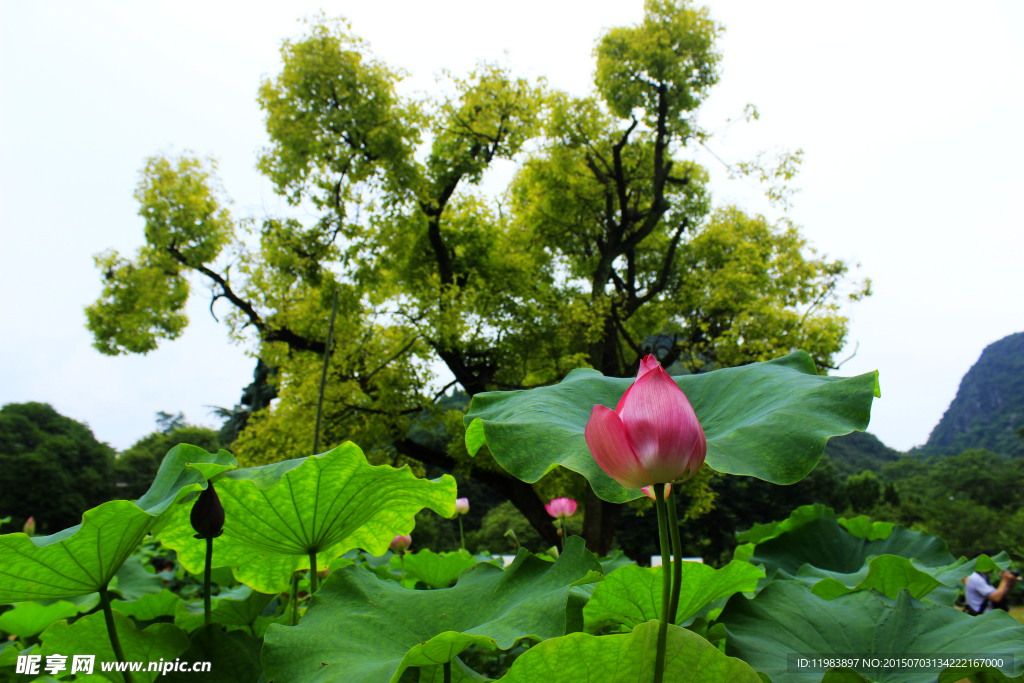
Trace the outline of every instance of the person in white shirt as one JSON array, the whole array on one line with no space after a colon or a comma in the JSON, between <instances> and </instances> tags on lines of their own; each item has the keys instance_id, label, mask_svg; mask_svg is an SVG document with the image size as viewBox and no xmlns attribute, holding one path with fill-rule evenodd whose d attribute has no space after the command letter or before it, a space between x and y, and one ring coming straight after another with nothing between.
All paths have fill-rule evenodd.
<instances>
[{"instance_id":1,"label":"person in white shirt","mask_svg":"<svg viewBox=\"0 0 1024 683\"><path fill-rule=\"evenodd\" d=\"M989 582L988 578L991 572L975 572L965 581L965 596L967 613L974 615L982 614L992 611L997 603L1002 602L1016 584L1019 579L1009 570L1000 572L1000 583L998 588L992 586Z\"/></svg>"}]
</instances>

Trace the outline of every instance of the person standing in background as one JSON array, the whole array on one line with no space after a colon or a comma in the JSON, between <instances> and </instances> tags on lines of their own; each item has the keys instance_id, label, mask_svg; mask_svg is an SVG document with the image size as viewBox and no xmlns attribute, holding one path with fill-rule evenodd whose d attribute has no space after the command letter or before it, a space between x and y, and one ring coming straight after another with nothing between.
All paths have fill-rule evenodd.
<instances>
[{"instance_id":1,"label":"person standing in background","mask_svg":"<svg viewBox=\"0 0 1024 683\"><path fill-rule=\"evenodd\" d=\"M1013 572L1007 570L1000 572L1000 583L998 588L992 586L989 582L988 578L991 572L981 572L977 571L967 578L965 586L966 613L973 615L977 615L990 612L1006 598L1019 579ZM990 556L990 553L982 553Z\"/></svg>"}]
</instances>

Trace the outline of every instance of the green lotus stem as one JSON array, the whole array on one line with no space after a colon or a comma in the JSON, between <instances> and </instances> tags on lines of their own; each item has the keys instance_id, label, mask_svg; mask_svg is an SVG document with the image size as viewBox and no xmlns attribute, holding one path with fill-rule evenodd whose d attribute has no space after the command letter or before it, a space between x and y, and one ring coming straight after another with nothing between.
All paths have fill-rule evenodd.
<instances>
[{"instance_id":1,"label":"green lotus stem","mask_svg":"<svg viewBox=\"0 0 1024 683\"><path fill-rule=\"evenodd\" d=\"M672 587L670 605L667 619L670 623L675 624L680 596L682 572L681 557L681 541L676 506L676 495L673 489L667 498L669 530L673 556L672 569Z\"/></svg>"},{"instance_id":2,"label":"green lotus stem","mask_svg":"<svg viewBox=\"0 0 1024 683\"><path fill-rule=\"evenodd\" d=\"M298 622L298 587L299 579L298 572L294 572L292 578L291 584L292 610L290 625L296 626Z\"/></svg>"},{"instance_id":3,"label":"green lotus stem","mask_svg":"<svg viewBox=\"0 0 1024 683\"><path fill-rule=\"evenodd\" d=\"M404 588L404 578L405 574L404 567L404 551L400 555L400 562L401 570L400 583Z\"/></svg>"},{"instance_id":4,"label":"green lotus stem","mask_svg":"<svg viewBox=\"0 0 1024 683\"><path fill-rule=\"evenodd\" d=\"M564 523L564 518L560 518L560 528L561 532L560 541L560 552L564 552L565 544L566 541Z\"/></svg>"},{"instance_id":5,"label":"green lotus stem","mask_svg":"<svg viewBox=\"0 0 1024 683\"><path fill-rule=\"evenodd\" d=\"M314 435L314 442L313 453L315 454L319 451L320 429L322 414L322 409L324 394L324 388L328 369L332 337L335 320L338 301L338 290L334 291L333 302L325 348L324 359L320 384Z\"/></svg>"},{"instance_id":6,"label":"green lotus stem","mask_svg":"<svg viewBox=\"0 0 1024 683\"><path fill-rule=\"evenodd\" d=\"M451 683L452 678L451 669L451 662L450 660L443 663L443 683Z\"/></svg>"},{"instance_id":7,"label":"green lotus stem","mask_svg":"<svg viewBox=\"0 0 1024 683\"><path fill-rule=\"evenodd\" d=\"M316 552L314 551L309 551L310 567L309 574L311 587L310 592L311 595L318 590L319 580L317 571Z\"/></svg>"},{"instance_id":8,"label":"green lotus stem","mask_svg":"<svg viewBox=\"0 0 1024 683\"><path fill-rule=\"evenodd\" d=\"M654 683L662 683L664 674L667 639L668 614L670 605L671 579L669 567L665 566L665 560L670 557L670 546L668 524L668 515L664 491L665 487L664 483L656 483L654 487L658 520L663 573L662 607L657 642L654 676Z\"/></svg>"},{"instance_id":9,"label":"green lotus stem","mask_svg":"<svg viewBox=\"0 0 1024 683\"><path fill-rule=\"evenodd\" d=\"M460 548L465 551L464 535L463 528L463 524L461 514L458 518L460 530Z\"/></svg>"},{"instance_id":10,"label":"green lotus stem","mask_svg":"<svg viewBox=\"0 0 1024 683\"><path fill-rule=\"evenodd\" d=\"M204 576L204 620L206 626L212 624L212 608L211 587L212 567L213 545L213 536L206 536L206 554Z\"/></svg>"},{"instance_id":11,"label":"green lotus stem","mask_svg":"<svg viewBox=\"0 0 1024 683\"><path fill-rule=\"evenodd\" d=\"M103 585L99 590L103 612L111 644L118 662L125 663L126 659L117 633L112 610L107 586ZM122 672L123 674L125 683L133 683L133 679L130 672L126 670Z\"/></svg>"}]
</instances>

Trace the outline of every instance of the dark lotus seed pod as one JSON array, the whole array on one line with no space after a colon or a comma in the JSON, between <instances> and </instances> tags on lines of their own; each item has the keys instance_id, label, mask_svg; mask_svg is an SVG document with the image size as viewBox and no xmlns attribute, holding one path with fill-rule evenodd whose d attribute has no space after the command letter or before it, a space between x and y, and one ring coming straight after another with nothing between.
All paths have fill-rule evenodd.
<instances>
[{"instance_id":1,"label":"dark lotus seed pod","mask_svg":"<svg viewBox=\"0 0 1024 683\"><path fill-rule=\"evenodd\" d=\"M205 490L200 493L191 510L190 517L191 525L197 533L194 537L201 539L219 537L223 532L223 527L225 519L225 512L211 481Z\"/></svg>"}]
</instances>

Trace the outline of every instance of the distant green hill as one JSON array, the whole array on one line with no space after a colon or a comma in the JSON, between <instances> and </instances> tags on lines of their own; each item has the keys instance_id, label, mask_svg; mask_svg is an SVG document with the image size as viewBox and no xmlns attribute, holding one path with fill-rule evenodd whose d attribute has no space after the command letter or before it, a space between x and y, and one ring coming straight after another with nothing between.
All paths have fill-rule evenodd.
<instances>
[{"instance_id":1,"label":"distant green hill","mask_svg":"<svg viewBox=\"0 0 1024 683\"><path fill-rule=\"evenodd\" d=\"M1014 457L1024 456L1024 440L1016 432L1024 423L1024 331L1008 336L986 347L980 357L963 378L956 396L925 444L917 451L926 455L956 455L967 449L979 448Z\"/></svg>"},{"instance_id":2,"label":"distant green hill","mask_svg":"<svg viewBox=\"0 0 1024 683\"><path fill-rule=\"evenodd\" d=\"M883 444L877 437L870 433L854 431L850 434L831 438L827 443L825 453L838 473L840 481L845 481L847 476L860 473L865 470L880 471L885 464L896 461L904 454Z\"/></svg>"}]
</instances>

